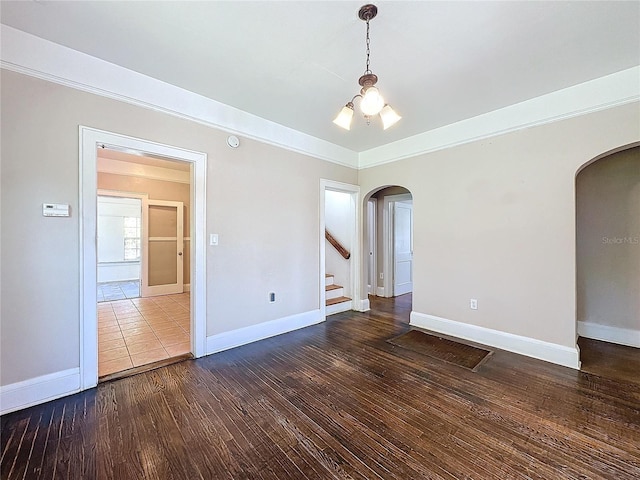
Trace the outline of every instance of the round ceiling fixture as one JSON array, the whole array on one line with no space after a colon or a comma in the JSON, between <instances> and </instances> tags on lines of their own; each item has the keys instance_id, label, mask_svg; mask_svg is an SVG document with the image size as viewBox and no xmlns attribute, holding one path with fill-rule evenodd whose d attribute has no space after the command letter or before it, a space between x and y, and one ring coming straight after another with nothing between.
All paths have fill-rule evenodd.
<instances>
[{"instance_id":1,"label":"round ceiling fixture","mask_svg":"<svg viewBox=\"0 0 640 480\"><path fill-rule=\"evenodd\" d=\"M229 147L234 148L238 148L240 144L239 138L233 135L232 135L227 138L227 143Z\"/></svg>"}]
</instances>

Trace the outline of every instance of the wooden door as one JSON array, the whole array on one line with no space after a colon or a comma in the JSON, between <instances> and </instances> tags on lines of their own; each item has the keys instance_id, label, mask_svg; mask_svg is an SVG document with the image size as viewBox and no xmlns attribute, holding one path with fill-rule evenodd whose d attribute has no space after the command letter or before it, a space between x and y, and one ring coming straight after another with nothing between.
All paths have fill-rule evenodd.
<instances>
[{"instance_id":1,"label":"wooden door","mask_svg":"<svg viewBox=\"0 0 640 480\"><path fill-rule=\"evenodd\" d=\"M183 202L154 200L144 199L143 204L143 236L141 296L145 297L179 293L183 293L183 264L184 260L183 249Z\"/></svg>"}]
</instances>

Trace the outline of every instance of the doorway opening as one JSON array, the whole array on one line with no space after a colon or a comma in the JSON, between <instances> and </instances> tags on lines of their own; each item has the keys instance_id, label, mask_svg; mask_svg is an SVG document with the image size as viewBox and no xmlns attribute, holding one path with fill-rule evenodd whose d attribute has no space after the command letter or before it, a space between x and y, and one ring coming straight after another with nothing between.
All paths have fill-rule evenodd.
<instances>
[{"instance_id":1,"label":"doorway opening","mask_svg":"<svg viewBox=\"0 0 640 480\"><path fill-rule=\"evenodd\" d=\"M576 261L577 301L577 330L580 338L578 342L581 352L582 370L594 371L607 365L606 350L615 348L624 352L629 357L638 357L640 345L640 304L637 287L640 282L640 146L633 146L607 153L596 159L580 170L576 176Z\"/></svg>"},{"instance_id":2,"label":"doorway opening","mask_svg":"<svg viewBox=\"0 0 640 480\"><path fill-rule=\"evenodd\" d=\"M140 296L140 267L142 204L142 196L121 192L99 191L97 201L97 278L98 286L97 297L98 303L109 301L137 298Z\"/></svg>"},{"instance_id":3,"label":"doorway opening","mask_svg":"<svg viewBox=\"0 0 640 480\"><path fill-rule=\"evenodd\" d=\"M386 186L374 190L365 197L364 207L366 211L364 226L366 259L364 267L367 293L372 296L396 298L396 303L411 309L413 286L413 197L409 190L400 186Z\"/></svg>"},{"instance_id":4,"label":"doorway opening","mask_svg":"<svg viewBox=\"0 0 640 480\"><path fill-rule=\"evenodd\" d=\"M124 152L100 145L97 150L98 190L97 207L98 331L98 376L100 380L124 376L144 366L187 356L191 351L191 328L189 286L188 278L191 267L186 259L190 240L190 202L191 194L190 163L156 156L150 157L140 152Z\"/></svg>"},{"instance_id":5,"label":"doorway opening","mask_svg":"<svg viewBox=\"0 0 640 480\"><path fill-rule=\"evenodd\" d=\"M359 190L359 186L325 180L321 180L320 205L320 306L321 317L349 310L361 310L362 306L359 301L359 248L357 235Z\"/></svg>"},{"instance_id":6,"label":"doorway opening","mask_svg":"<svg viewBox=\"0 0 640 480\"><path fill-rule=\"evenodd\" d=\"M103 378L133 369L134 373L156 361L169 363L171 359L205 355L206 351L205 280L205 202L206 154L80 126L80 157L81 279L81 352L80 373L83 390L95 386ZM106 245L99 238L98 197L116 199L138 199L141 208L140 215L123 215L120 220L106 220L128 231L120 232L105 243L121 250L122 255L132 262L139 261L140 297L98 302L98 288L99 248ZM178 190L182 198L165 198L175 196Z\"/></svg>"}]
</instances>

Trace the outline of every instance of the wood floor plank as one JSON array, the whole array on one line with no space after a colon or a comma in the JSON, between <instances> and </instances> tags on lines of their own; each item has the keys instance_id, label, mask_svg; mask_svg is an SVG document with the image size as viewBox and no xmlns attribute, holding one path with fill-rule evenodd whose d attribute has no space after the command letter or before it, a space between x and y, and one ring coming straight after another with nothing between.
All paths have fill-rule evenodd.
<instances>
[{"instance_id":1,"label":"wood floor plank","mask_svg":"<svg viewBox=\"0 0 640 480\"><path fill-rule=\"evenodd\" d=\"M371 298L371 312L342 312L317 325L196 360L191 360L101 384L95 389L3 416L0 420L0 479L209 479L294 480L455 479L603 479L628 480L640 478L640 367L640 350L592 341L580 341L587 365L586 371L578 371L498 350L474 372L391 344L386 341L410 329L411 295L390 299Z\"/></svg>"},{"instance_id":2,"label":"wood floor plank","mask_svg":"<svg viewBox=\"0 0 640 480\"><path fill-rule=\"evenodd\" d=\"M585 468L588 463L592 462L598 459L595 459L591 457L590 459L589 457L589 462L582 464L582 467ZM602 448L607 447L601 443L600 448ZM554 448L550 451L556 452L557 448ZM449 383L453 381L453 379L450 379L446 381L449 382ZM531 430L527 433L530 435L531 434ZM554 445L554 447L557 447L559 445ZM526 421L524 423L526 426ZM452 399L450 400L454 400L456 399ZM547 448L549 447L547 444ZM468 395L464 395L467 396L468 398ZM513 429L512 432L514 431Z\"/></svg>"}]
</instances>

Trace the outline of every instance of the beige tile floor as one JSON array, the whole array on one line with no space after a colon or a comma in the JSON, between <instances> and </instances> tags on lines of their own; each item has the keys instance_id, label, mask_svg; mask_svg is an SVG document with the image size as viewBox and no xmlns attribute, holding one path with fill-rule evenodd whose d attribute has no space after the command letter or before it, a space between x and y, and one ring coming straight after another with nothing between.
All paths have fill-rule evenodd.
<instances>
[{"instance_id":1,"label":"beige tile floor","mask_svg":"<svg viewBox=\"0 0 640 480\"><path fill-rule=\"evenodd\" d=\"M190 352L190 293L179 294L144 298L138 298L98 303L98 375L102 376Z\"/></svg>"}]
</instances>

